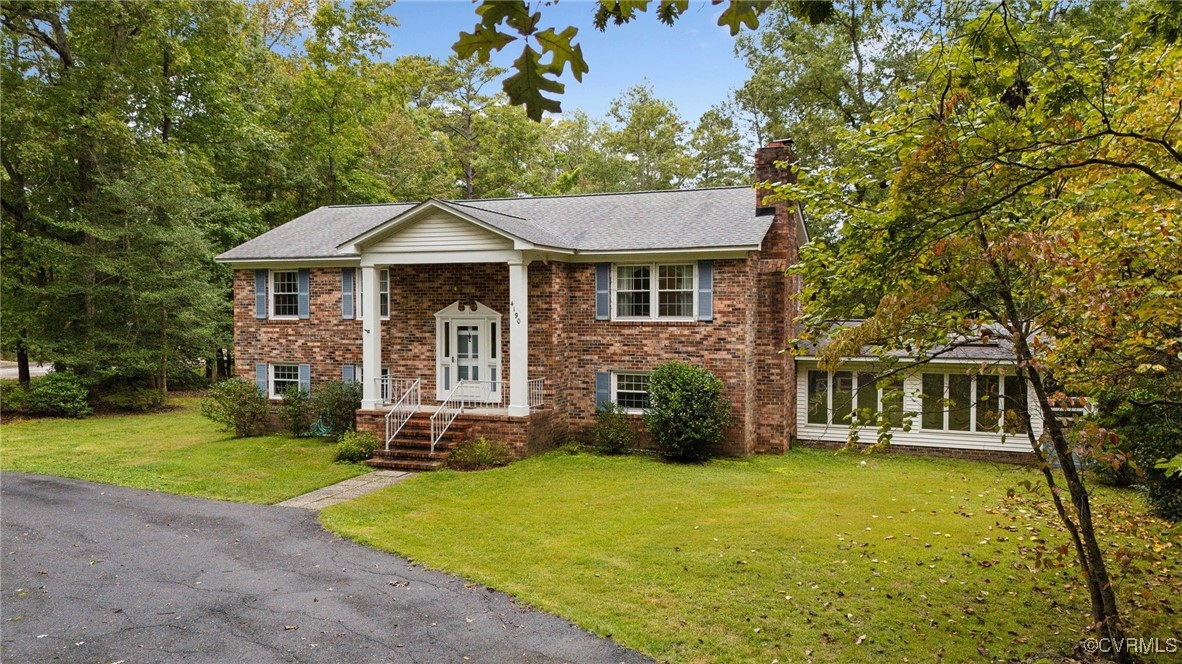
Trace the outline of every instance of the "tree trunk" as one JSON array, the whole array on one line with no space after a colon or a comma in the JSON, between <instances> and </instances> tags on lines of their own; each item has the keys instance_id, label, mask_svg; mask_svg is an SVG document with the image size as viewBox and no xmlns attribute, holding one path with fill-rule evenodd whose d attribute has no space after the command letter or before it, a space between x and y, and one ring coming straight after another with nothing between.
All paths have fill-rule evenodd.
<instances>
[{"instance_id":1,"label":"tree trunk","mask_svg":"<svg viewBox=\"0 0 1182 664\"><path fill-rule=\"evenodd\" d=\"M31 377L28 352L23 340L18 338L17 346L18 382L27 389L31 382Z\"/></svg>"}]
</instances>

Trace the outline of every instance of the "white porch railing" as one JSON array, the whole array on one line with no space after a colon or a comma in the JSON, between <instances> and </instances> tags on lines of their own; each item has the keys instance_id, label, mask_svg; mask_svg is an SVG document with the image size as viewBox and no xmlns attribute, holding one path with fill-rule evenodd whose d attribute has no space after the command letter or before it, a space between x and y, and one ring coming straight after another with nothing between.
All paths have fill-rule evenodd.
<instances>
[{"instance_id":1,"label":"white porch railing","mask_svg":"<svg viewBox=\"0 0 1182 664\"><path fill-rule=\"evenodd\" d=\"M374 379L376 386L377 384L378 394L383 404L389 404L399 400L410 388L413 384L421 382L419 378L402 378L390 376L381 376Z\"/></svg>"},{"instance_id":2,"label":"white porch railing","mask_svg":"<svg viewBox=\"0 0 1182 664\"><path fill-rule=\"evenodd\" d=\"M532 412L544 405L544 378L536 378L528 381L528 403L530 411Z\"/></svg>"},{"instance_id":3,"label":"white porch railing","mask_svg":"<svg viewBox=\"0 0 1182 664\"><path fill-rule=\"evenodd\" d=\"M421 379L414 379L403 392L398 400L385 416L385 450L389 450L391 442L409 420L421 408Z\"/></svg>"},{"instance_id":4,"label":"white porch railing","mask_svg":"<svg viewBox=\"0 0 1182 664\"><path fill-rule=\"evenodd\" d=\"M435 451L435 446L458 416L469 407L503 407L508 401L507 384L503 381L489 381L461 380L451 391L430 417L431 452ZM544 378L528 380L528 404L531 412L543 405Z\"/></svg>"},{"instance_id":5,"label":"white porch railing","mask_svg":"<svg viewBox=\"0 0 1182 664\"><path fill-rule=\"evenodd\" d=\"M436 445L453 422L464 410L465 385L466 381L461 381L451 391L444 400L430 417L430 452L434 453Z\"/></svg>"}]
</instances>

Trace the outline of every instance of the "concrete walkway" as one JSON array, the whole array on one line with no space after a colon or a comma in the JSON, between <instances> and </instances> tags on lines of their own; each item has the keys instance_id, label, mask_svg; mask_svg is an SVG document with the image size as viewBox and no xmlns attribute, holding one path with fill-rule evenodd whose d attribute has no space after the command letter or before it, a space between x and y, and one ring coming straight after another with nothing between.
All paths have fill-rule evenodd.
<instances>
[{"instance_id":1,"label":"concrete walkway","mask_svg":"<svg viewBox=\"0 0 1182 664\"><path fill-rule=\"evenodd\" d=\"M402 481L414 473L404 471L380 470L361 475L276 504L277 506L301 508L315 511L361 496Z\"/></svg>"}]
</instances>

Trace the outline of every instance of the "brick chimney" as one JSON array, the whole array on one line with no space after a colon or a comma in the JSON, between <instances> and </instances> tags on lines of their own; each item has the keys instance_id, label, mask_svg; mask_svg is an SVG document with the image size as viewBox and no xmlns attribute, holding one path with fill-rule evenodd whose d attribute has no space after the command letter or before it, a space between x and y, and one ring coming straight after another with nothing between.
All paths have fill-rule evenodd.
<instances>
[{"instance_id":1,"label":"brick chimney","mask_svg":"<svg viewBox=\"0 0 1182 664\"><path fill-rule=\"evenodd\" d=\"M796 206L787 201L765 202L765 198L772 194L774 185L796 182L789 166L796 161L791 139L777 139L756 150L754 159L755 173L756 205L758 215L774 215L774 219L763 244L763 258L768 259L786 259L795 263L797 232Z\"/></svg>"}]
</instances>

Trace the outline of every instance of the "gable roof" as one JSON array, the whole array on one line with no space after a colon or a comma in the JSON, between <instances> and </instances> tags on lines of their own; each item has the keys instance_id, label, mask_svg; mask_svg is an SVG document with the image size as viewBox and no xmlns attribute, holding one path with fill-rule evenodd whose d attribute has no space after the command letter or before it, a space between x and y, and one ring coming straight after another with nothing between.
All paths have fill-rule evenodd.
<instances>
[{"instance_id":1,"label":"gable roof","mask_svg":"<svg viewBox=\"0 0 1182 664\"><path fill-rule=\"evenodd\" d=\"M426 202L320 207L216 257L223 262L312 258L350 258L357 255L348 250L351 243L407 213L428 203L476 220L506 234L539 246L578 252L610 252L759 247L774 217L756 214L754 190L745 186L621 193L447 201L432 199Z\"/></svg>"}]
</instances>

